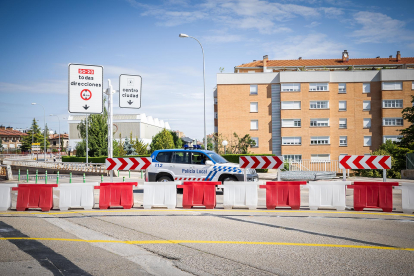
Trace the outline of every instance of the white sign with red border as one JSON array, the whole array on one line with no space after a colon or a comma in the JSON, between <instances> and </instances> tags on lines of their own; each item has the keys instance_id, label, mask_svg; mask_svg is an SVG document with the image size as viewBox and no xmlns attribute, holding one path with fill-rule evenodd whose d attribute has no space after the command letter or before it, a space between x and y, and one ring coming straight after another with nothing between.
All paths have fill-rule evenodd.
<instances>
[{"instance_id":1,"label":"white sign with red border","mask_svg":"<svg viewBox=\"0 0 414 276\"><path fill-rule=\"evenodd\" d=\"M103 67L95 65L69 64L68 100L69 104L68 108L70 113L99 114L103 112Z\"/></svg>"}]
</instances>

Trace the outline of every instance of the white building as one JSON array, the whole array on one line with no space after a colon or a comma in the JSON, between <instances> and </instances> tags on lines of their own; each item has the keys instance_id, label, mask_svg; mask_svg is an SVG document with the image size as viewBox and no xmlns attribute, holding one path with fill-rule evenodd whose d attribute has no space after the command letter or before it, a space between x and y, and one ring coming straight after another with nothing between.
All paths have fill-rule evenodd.
<instances>
[{"instance_id":1,"label":"white building","mask_svg":"<svg viewBox=\"0 0 414 276\"><path fill-rule=\"evenodd\" d=\"M144 114L121 114L119 115L113 115L113 123L114 139L119 140L121 134L121 139L129 138L131 133L133 139L137 138L142 140L145 143L151 143L153 137L165 128L165 129L169 130L171 129L168 122L164 122L164 121L157 118L153 118ZM81 121L86 119L86 115L71 115L68 117L69 129L69 147L73 149L77 146L75 145L82 140L79 132L76 128Z\"/></svg>"}]
</instances>

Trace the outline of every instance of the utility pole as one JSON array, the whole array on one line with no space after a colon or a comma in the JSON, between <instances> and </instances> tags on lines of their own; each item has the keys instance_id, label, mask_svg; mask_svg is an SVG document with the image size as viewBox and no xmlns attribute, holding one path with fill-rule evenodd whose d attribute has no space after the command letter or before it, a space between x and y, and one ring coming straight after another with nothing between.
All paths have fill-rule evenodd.
<instances>
[{"instance_id":1,"label":"utility pole","mask_svg":"<svg viewBox=\"0 0 414 276\"><path fill-rule=\"evenodd\" d=\"M108 96L108 158L112 158L113 156L113 109L112 96L116 91L112 89L111 81L112 80L108 79L108 87L106 91L106 93ZM113 170L110 170L110 181L113 182Z\"/></svg>"},{"instance_id":2,"label":"utility pole","mask_svg":"<svg viewBox=\"0 0 414 276\"><path fill-rule=\"evenodd\" d=\"M86 118L86 164L88 164L88 149L89 151L88 146L88 119L89 115L87 115Z\"/></svg>"}]
</instances>

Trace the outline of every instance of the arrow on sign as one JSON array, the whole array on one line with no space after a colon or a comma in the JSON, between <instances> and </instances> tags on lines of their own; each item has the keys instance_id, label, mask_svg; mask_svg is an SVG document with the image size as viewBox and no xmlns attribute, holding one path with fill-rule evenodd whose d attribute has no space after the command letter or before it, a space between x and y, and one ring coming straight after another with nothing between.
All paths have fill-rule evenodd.
<instances>
[{"instance_id":1,"label":"arrow on sign","mask_svg":"<svg viewBox=\"0 0 414 276\"><path fill-rule=\"evenodd\" d=\"M85 106L82 107L86 110L91 106L87 106L85 103Z\"/></svg>"},{"instance_id":2,"label":"arrow on sign","mask_svg":"<svg viewBox=\"0 0 414 276\"><path fill-rule=\"evenodd\" d=\"M133 103L130 99L127 103L130 105Z\"/></svg>"}]
</instances>

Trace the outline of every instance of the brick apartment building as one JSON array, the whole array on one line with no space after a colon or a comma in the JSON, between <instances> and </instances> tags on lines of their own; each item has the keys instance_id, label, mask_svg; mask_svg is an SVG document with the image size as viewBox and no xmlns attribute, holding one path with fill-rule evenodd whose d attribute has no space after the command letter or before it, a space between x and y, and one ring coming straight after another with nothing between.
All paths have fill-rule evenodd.
<instances>
[{"instance_id":1,"label":"brick apartment building","mask_svg":"<svg viewBox=\"0 0 414 276\"><path fill-rule=\"evenodd\" d=\"M221 73L217 74L217 89L214 94L215 131L230 140L233 132L243 135L248 133L256 142L256 147L250 149L255 153L272 153L276 155L283 155L285 159L322 161L327 160L338 160L339 155L344 154L364 155L377 149L386 139L399 140L399 129L408 127L409 123L401 118L403 108L412 106L411 97L414 93L414 58L402 58L398 50L396 57L360 59L351 59L346 49L342 54L342 59L328 59L268 60L267 54L263 59L235 67L234 72L229 74Z\"/></svg>"},{"instance_id":2,"label":"brick apartment building","mask_svg":"<svg viewBox=\"0 0 414 276\"><path fill-rule=\"evenodd\" d=\"M1 149L3 153L13 153L21 147L22 143L22 138L28 134L13 129L13 127L10 127L0 126L0 138L2 141L2 149Z\"/></svg>"}]
</instances>

